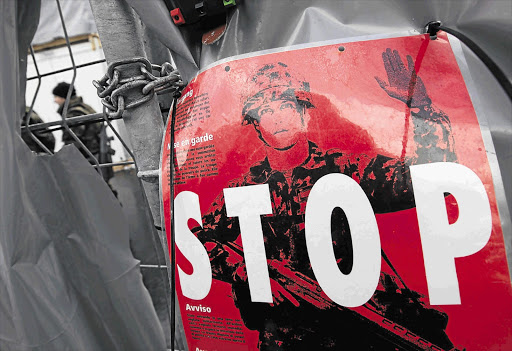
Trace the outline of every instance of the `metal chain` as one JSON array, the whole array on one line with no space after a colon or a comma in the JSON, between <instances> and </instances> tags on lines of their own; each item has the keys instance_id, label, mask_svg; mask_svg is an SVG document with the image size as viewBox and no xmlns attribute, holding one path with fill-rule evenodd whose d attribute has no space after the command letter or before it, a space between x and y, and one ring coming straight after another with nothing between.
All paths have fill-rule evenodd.
<instances>
[{"instance_id":1,"label":"metal chain","mask_svg":"<svg viewBox=\"0 0 512 351\"><path fill-rule=\"evenodd\" d=\"M166 62L161 65L156 65L152 64L146 59L141 57L117 61L112 63L108 66L107 73L98 81L94 79L93 84L97 89L97 93L106 109L107 114L112 118L120 117L126 109L134 108L152 99L154 94L173 93L179 90L186 85L179 73L170 63ZM120 73L117 67L126 64L139 64L141 74L120 80ZM126 93L133 89L140 89L142 93L142 97L136 100L126 103ZM152 71L156 71L160 74L157 76L153 75Z\"/></svg>"}]
</instances>

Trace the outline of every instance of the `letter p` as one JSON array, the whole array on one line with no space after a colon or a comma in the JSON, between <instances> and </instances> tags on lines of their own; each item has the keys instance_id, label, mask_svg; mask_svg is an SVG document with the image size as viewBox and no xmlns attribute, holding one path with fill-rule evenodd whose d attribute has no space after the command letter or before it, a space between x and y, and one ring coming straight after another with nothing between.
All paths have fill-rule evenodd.
<instances>
[{"instance_id":1,"label":"letter p","mask_svg":"<svg viewBox=\"0 0 512 351\"><path fill-rule=\"evenodd\" d=\"M454 259L471 255L484 248L490 237L492 230L492 220L489 202L485 188L478 176L468 167L456 163L441 162L432 164L414 165L410 167L423 252L430 303L436 305L461 304L459 287ZM444 197L444 193L451 193L457 201L459 212L458 220L454 224L449 224Z\"/></svg>"}]
</instances>

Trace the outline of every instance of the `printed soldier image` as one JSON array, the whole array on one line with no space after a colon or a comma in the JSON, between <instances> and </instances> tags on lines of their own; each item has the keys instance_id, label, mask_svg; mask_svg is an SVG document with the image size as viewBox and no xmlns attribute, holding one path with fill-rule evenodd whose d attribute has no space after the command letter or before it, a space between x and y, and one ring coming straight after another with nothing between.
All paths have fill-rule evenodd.
<instances>
[{"instance_id":1,"label":"printed soldier image","mask_svg":"<svg viewBox=\"0 0 512 351\"><path fill-rule=\"evenodd\" d=\"M261 184L269 184L273 213L261 217L265 247L273 297L273 304L252 302L249 293L238 219L227 216L223 193L219 195L202 219L203 227L195 227L193 231L208 250L214 278L231 284L234 299L246 327L259 332L258 349L266 350L422 350L420 346L412 345L388 332L381 326L350 309L336 305L321 292L310 264L306 247L304 219L307 197L316 181L327 174L340 173L349 176L359 184L369 199L375 214L386 213L412 208L414 204L409 165L433 162L456 162L449 117L433 104L421 79L416 73L413 60L408 55L406 65L396 50L388 49L381 55L388 78L375 77L375 81L390 98L400 100L410 111L414 130L415 154L398 158L379 155L372 157L361 154L354 155L339 149L322 150L314 141L308 139L306 121L308 110L316 109L309 83L296 77L284 62L272 62L261 67L247 84L252 85L254 93L246 98L241 114L242 124L254 130L266 151L265 159L255 164L241 177L230 181L229 188ZM444 350L453 349L453 345L445 331L448 321L448 315L424 304L419 293L409 290L391 264L390 260L383 251L383 257L395 274L381 273L378 289L373 296L363 307L371 313L382 316ZM339 270L344 274L350 274L353 263L352 243L349 224L342 208L336 208L331 215L332 244Z\"/></svg>"}]
</instances>

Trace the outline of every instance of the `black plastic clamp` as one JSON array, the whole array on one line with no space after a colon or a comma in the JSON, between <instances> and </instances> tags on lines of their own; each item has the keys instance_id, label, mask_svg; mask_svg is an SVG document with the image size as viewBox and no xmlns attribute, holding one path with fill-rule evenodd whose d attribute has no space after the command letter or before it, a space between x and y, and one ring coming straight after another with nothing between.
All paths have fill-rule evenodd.
<instances>
[{"instance_id":1,"label":"black plastic clamp","mask_svg":"<svg viewBox=\"0 0 512 351\"><path fill-rule=\"evenodd\" d=\"M429 34L431 40L433 40L437 39L437 33L440 29L441 24L442 25L441 21L430 21L425 27L425 32Z\"/></svg>"}]
</instances>

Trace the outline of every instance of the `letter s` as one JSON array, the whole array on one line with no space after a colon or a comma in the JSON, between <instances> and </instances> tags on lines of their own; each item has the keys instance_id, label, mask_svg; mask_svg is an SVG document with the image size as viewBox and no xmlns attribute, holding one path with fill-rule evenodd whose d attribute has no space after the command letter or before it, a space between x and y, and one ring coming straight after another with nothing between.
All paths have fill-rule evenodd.
<instances>
[{"instance_id":1,"label":"letter s","mask_svg":"<svg viewBox=\"0 0 512 351\"><path fill-rule=\"evenodd\" d=\"M189 275L184 272L178 265L178 272L183 295L194 300L200 300L206 297L210 290L212 282L212 273L209 258L206 250L203 245L199 240L190 230L187 223L190 218L194 219L202 226L202 222L198 195L192 192L187 191L183 191L176 196L174 201L175 217L175 225L176 245L184 256L189 260L193 267L193 274Z\"/></svg>"}]
</instances>

